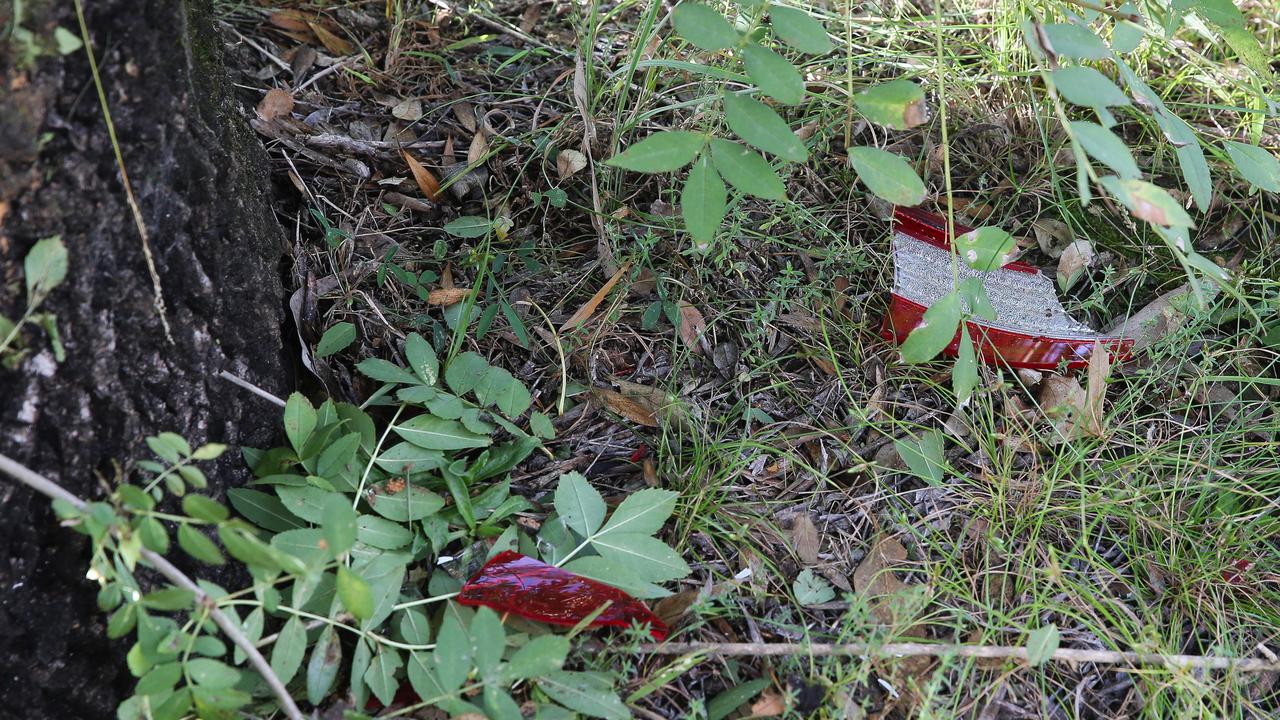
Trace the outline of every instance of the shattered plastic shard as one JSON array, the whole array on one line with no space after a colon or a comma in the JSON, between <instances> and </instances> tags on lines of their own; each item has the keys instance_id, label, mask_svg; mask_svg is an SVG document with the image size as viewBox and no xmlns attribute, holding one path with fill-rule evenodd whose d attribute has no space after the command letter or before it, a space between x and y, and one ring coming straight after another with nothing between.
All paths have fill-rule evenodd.
<instances>
[{"instance_id":1,"label":"shattered plastic shard","mask_svg":"<svg viewBox=\"0 0 1280 720\"><path fill-rule=\"evenodd\" d=\"M621 590L567 571L512 551L504 551L491 559L462 589L456 601L464 605L488 607L497 611L511 613L528 619L564 626L573 626L590 615L607 602L612 603L591 622L592 626L630 627L633 622L649 625L651 636L659 642L667 637L668 627L644 605Z\"/></svg>"},{"instance_id":2,"label":"shattered plastic shard","mask_svg":"<svg viewBox=\"0 0 1280 720\"><path fill-rule=\"evenodd\" d=\"M997 315L994 322L971 317L966 323L979 357L987 363L1003 363L1012 367L1053 370L1064 364L1069 368L1085 367L1096 342L1104 344L1118 361L1128 359L1134 340L1126 336L1101 334L1070 317L1062 307L1052 280L1026 263L1011 262L996 270L984 273L959 263L960 281L979 277ZM901 343L920 324L925 310L953 288L951 247L944 218L912 208L895 208L893 250L895 273L891 304L881 330L882 337ZM944 352L955 357L960 341L959 331ZM954 229L959 236L973 229L957 224Z\"/></svg>"}]
</instances>

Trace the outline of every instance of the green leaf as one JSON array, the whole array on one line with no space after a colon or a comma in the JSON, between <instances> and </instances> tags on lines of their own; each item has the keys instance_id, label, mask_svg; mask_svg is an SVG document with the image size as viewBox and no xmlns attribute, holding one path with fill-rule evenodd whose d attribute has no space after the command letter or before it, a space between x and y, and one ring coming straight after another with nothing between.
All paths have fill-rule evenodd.
<instances>
[{"instance_id":1,"label":"green leaf","mask_svg":"<svg viewBox=\"0 0 1280 720\"><path fill-rule=\"evenodd\" d=\"M928 430L918 440L910 437L900 440L895 440L894 445L899 455L913 473L930 484L937 485L944 481L945 469L943 453L944 439L940 430Z\"/></svg>"},{"instance_id":2,"label":"green leaf","mask_svg":"<svg viewBox=\"0 0 1280 720\"><path fill-rule=\"evenodd\" d=\"M927 114L924 91L916 83L903 79L896 79L891 81L877 84L859 92L854 97L854 101L859 111L871 121L894 129L903 130L919 125L927 120Z\"/></svg>"},{"instance_id":3,"label":"green leaf","mask_svg":"<svg viewBox=\"0 0 1280 720\"><path fill-rule=\"evenodd\" d=\"M213 541L189 524L181 523L177 532L179 546L190 556L205 563L215 565L221 565L225 563L225 559Z\"/></svg>"},{"instance_id":4,"label":"green leaf","mask_svg":"<svg viewBox=\"0 0 1280 720\"><path fill-rule=\"evenodd\" d=\"M186 670L191 679L196 684L211 689L221 689L233 687L240 680L240 672L234 668L220 661L209 658L198 658L190 660L186 663Z\"/></svg>"},{"instance_id":5,"label":"green leaf","mask_svg":"<svg viewBox=\"0 0 1280 720\"><path fill-rule=\"evenodd\" d=\"M228 553L244 564L264 569L270 572L280 571L283 562L288 563L287 568L292 572L305 573L305 564L287 554L278 552L259 539L250 531L245 528L230 524L223 524L218 527L218 535Z\"/></svg>"},{"instance_id":6,"label":"green leaf","mask_svg":"<svg viewBox=\"0 0 1280 720\"><path fill-rule=\"evenodd\" d=\"M609 720L626 720L631 714L615 693L609 676L602 673L587 672L553 671L537 679L540 688L555 701L570 709L591 717Z\"/></svg>"},{"instance_id":7,"label":"green leaf","mask_svg":"<svg viewBox=\"0 0 1280 720\"><path fill-rule=\"evenodd\" d=\"M750 43L741 50L747 74L763 93L787 105L798 105L804 98L805 86L801 75L791 63L775 52L756 43Z\"/></svg>"},{"instance_id":8,"label":"green leaf","mask_svg":"<svg viewBox=\"0 0 1280 720\"><path fill-rule=\"evenodd\" d=\"M332 493L313 486L277 486L276 491L286 509L295 515L311 523L318 524L322 522L324 514L324 503Z\"/></svg>"},{"instance_id":9,"label":"green leaf","mask_svg":"<svg viewBox=\"0 0 1280 720\"><path fill-rule=\"evenodd\" d=\"M316 425L316 412L310 402L300 393L295 392L291 394L286 403L284 414L284 421L285 431L291 445L295 451L301 452Z\"/></svg>"},{"instance_id":10,"label":"green leaf","mask_svg":"<svg viewBox=\"0 0 1280 720\"><path fill-rule=\"evenodd\" d=\"M395 550L409 544L413 538L412 531L400 524L383 518L371 515L360 515L357 520L357 540L373 547L386 550Z\"/></svg>"},{"instance_id":11,"label":"green leaf","mask_svg":"<svg viewBox=\"0 0 1280 720\"><path fill-rule=\"evenodd\" d=\"M36 298L42 298L63 282L68 271L68 253L59 235L38 240L24 258L24 275L29 303Z\"/></svg>"},{"instance_id":12,"label":"green leaf","mask_svg":"<svg viewBox=\"0 0 1280 720\"><path fill-rule=\"evenodd\" d=\"M233 508L242 516L262 528L274 532L281 532L302 527L302 523L286 509L281 501L276 497L257 490L246 488L233 488L226 493Z\"/></svg>"},{"instance_id":13,"label":"green leaf","mask_svg":"<svg viewBox=\"0 0 1280 720\"><path fill-rule=\"evenodd\" d=\"M402 612L399 623L399 630L406 643L421 645L429 644L431 635L429 622L423 613L414 609L407 609Z\"/></svg>"},{"instance_id":14,"label":"green leaf","mask_svg":"<svg viewBox=\"0 0 1280 720\"><path fill-rule=\"evenodd\" d=\"M362 625L363 629L368 630L377 627L389 617L399 597L411 556L404 553L384 553L375 557L360 569L361 575L368 585L372 599L372 612Z\"/></svg>"},{"instance_id":15,"label":"green leaf","mask_svg":"<svg viewBox=\"0 0 1280 720\"><path fill-rule=\"evenodd\" d=\"M803 53L820 55L830 52L834 47L830 40L822 23L812 17L802 10L773 4L769 10L771 25L775 34L791 47Z\"/></svg>"},{"instance_id":16,"label":"green leaf","mask_svg":"<svg viewBox=\"0 0 1280 720\"><path fill-rule=\"evenodd\" d=\"M737 32L724 16L708 6L686 0L677 6L673 14L673 21L676 32L682 37L701 49L708 51L727 49L737 44L739 36Z\"/></svg>"},{"instance_id":17,"label":"green leaf","mask_svg":"<svg viewBox=\"0 0 1280 720\"><path fill-rule=\"evenodd\" d=\"M300 617L296 615L290 615L281 630L272 650L270 663L273 670L285 685L289 683L299 669L307 647L306 627Z\"/></svg>"},{"instance_id":18,"label":"green leaf","mask_svg":"<svg viewBox=\"0 0 1280 720\"><path fill-rule=\"evenodd\" d=\"M1138 178L1141 174L1128 147L1111 131L1095 123L1089 122L1071 122L1072 133L1088 154L1106 165L1121 178Z\"/></svg>"},{"instance_id":19,"label":"green leaf","mask_svg":"<svg viewBox=\"0 0 1280 720\"><path fill-rule=\"evenodd\" d=\"M410 419L394 427L397 434L407 441L419 447L431 450L455 450L490 446L492 442L490 437L470 432L458 422L424 414Z\"/></svg>"},{"instance_id":20,"label":"green leaf","mask_svg":"<svg viewBox=\"0 0 1280 720\"><path fill-rule=\"evenodd\" d=\"M1240 9L1230 0L1197 0L1193 7L1197 13L1217 28L1228 45L1235 51L1242 61L1267 81L1274 81L1274 75L1269 67L1272 60L1263 48Z\"/></svg>"},{"instance_id":21,"label":"green leaf","mask_svg":"<svg viewBox=\"0 0 1280 720\"><path fill-rule=\"evenodd\" d=\"M462 216L446 224L443 229L449 234L461 238L477 238L484 237L490 231L492 224L488 218L476 216Z\"/></svg>"},{"instance_id":22,"label":"green leaf","mask_svg":"<svg viewBox=\"0 0 1280 720\"><path fill-rule=\"evenodd\" d=\"M1113 106L1125 106L1130 104L1129 98L1108 78L1096 69L1086 66L1074 66L1053 70L1051 74L1054 85L1064 98L1074 104L1093 108Z\"/></svg>"},{"instance_id":23,"label":"green leaf","mask_svg":"<svg viewBox=\"0 0 1280 720\"><path fill-rule=\"evenodd\" d=\"M348 551L355 542L357 535L357 514L346 496L338 493L331 493L324 499L322 507L321 529L330 551L336 556Z\"/></svg>"},{"instance_id":24,"label":"green leaf","mask_svg":"<svg viewBox=\"0 0 1280 720\"><path fill-rule=\"evenodd\" d=\"M142 543L148 549L161 554L167 554L169 546L169 540L167 532L162 524L155 517L147 517L142 520L138 529Z\"/></svg>"},{"instance_id":25,"label":"green leaf","mask_svg":"<svg viewBox=\"0 0 1280 720\"><path fill-rule=\"evenodd\" d=\"M140 679L134 689L135 695L140 696L154 695L171 691L182 677L182 667L177 661L156 666Z\"/></svg>"},{"instance_id":26,"label":"green leaf","mask_svg":"<svg viewBox=\"0 0 1280 720\"><path fill-rule=\"evenodd\" d=\"M436 675L446 692L452 692L461 686L472 666L472 646L469 638L458 619L456 611L446 610L437 638L434 659Z\"/></svg>"},{"instance_id":27,"label":"green leaf","mask_svg":"<svg viewBox=\"0 0 1280 720\"><path fill-rule=\"evenodd\" d=\"M83 46L83 41L79 36L63 27L59 26L54 29L54 36L57 52L61 55L68 55L79 51Z\"/></svg>"},{"instance_id":28,"label":"green leaf","mask_svg":"<svg viewBox=\"0 0 1280 720\"><path fill-rule=\"evenodd\" d=\"M648 488L631 494L620 504L596 537L601 537L614 532L654 534L660 529L674 510L678 494L672 491L653 488Z\"/></svg>"},{"instance_id":29,"label":"green leaf","mask_svg":"<svg viewBox=\"0 0 1280 720\"><path fill-rule=\"evenodd\" d=\"M407 484L402 490L393 494L379 493L375 496L371 504L375 512L387 519L399 522L409 522L419 520L435 513L444 506L444 500L438 495L421 487Z\"/></svg>"},{"instance_id":30,"label":"green leaf","mask_svg":"<svg viewBox=\"0 0 1280 720\"><path fill-rule=\"evenodd\" d=\"M604 164L638 172L652 173L671 172L680 169L692 162L705 143L707 137L701 133L682 131L662 131L651 135L630 147L622 153L608 160Z\"/></svg>"},{"instance_id":31,"label":"green leaf","mask_svg":"<svg viewBox=\"0 0 1280 720\"><path fill-rule=\"evenodd\" d=\"M900 349L903 361L909 363L917 363L929 361L943 351L954 339L961 316L960 298L955 290L936 300L924 313L921 324L914 329L903 343Z\"/></svg>"},{"instance_id":32,"label":"green leaf","mask_svg":"<svg viewBox=\"0 0 1280 720\"><path fill-rule=\"evenodd\" d=\"M754 99L739 94L729 94L724 97L725 120L730 129L750 145L790 161L803 162L808 158L808 151L782 118L768 106Z\"/></svg>"},{"instance_id":33,"label":"green leaf","mask_svg":"<svg viewBox=\"0 0 1280 720\"><path fill-rule=\"evenodd\" d=\"M319 705L329 693L341 665L342 657L342 647L333 625L326 625L320 635L312 651L306 674L306 692L308 701L313 705Z\"/></svg>"},{"instance_id":34,"label":"green leaf","mask_svg":"<svg viewBox=\"0 0 1280 720\"><path fill-rule=\"evenodd\" d=\"M723 720L772 684L767 677L749 681L730 688L720 693L707 704L707 720Z\"/></svg>"},{"instance_id":35,"label":"green leaf","mask_svg":"<svg viewBox=\"0 0 1280 720\"><path fill-rule=\"evenodd\" d=\"M1106 176L1100 179L1101 184L1117 199L1126 206L1135 217L1157 225L1168 227L1195 227L1189 215L1164 189L1142 180L1130 179L1122 179L1115 176Z\"/></svg>"},{"instance_id":36,"label":"green leaf","mask_svg":"<svg viewBox=\"0 0 1280 720\"><path fill-rule=\"evenodd\" d=\"M1121 53L1128 53L1138 49L1145 35L1141 21L1137 24L1127 21L1116 19L1114 23L1111 39L1111 44L1113 51ZM1135 15L1141 18L1139 10L1133 3L1126 3L1119 8L1119 12L1130 15Z\"/></svg>"},{"instance_id":37,"label":"green leaf","mask_svg":"<svg viewBox=\"0 0 1280 720\"><path fill-rule=\"evenodd\" d=\"M855 147L848 150L849 159L859 177L872 193L893 204L907 206L917 205L923 201L926 191L923 183L909 164L900 156L876 148L866 147Z\"/></svg>"},{"instance_id":38,"label":"green leaf","mask_svg":"<svg viewBox=\"0 0 1280 720\"><path fill-rule=\"evenodd\" d=\"M505 369L491 366L474 389L475 396L482 405L496 405L501 412L512 418L522 415L531 405L531 396L526 386Z\"/></svg>"},{"instance_id":39,"label":"green leaf","mask_svg":"<svg viewBox=\"0 0 1280 720\"><path fill-rule=\"evenodd\" d=\"M660 582L681 578L689 574L690 569L684 560L669 546L646 533L611 532L593 539L592 545L603 557L621 566L643 582Z\"/></svg>"},{"instance_id":40,"label":"green leaf","mask_svg":"<svg viewBox=\"0 0 1280 720\"><path fill-rule=\"evenodd\" d=\"M966 325L961 322L961 339L955 364L952 373L953 390L957 398L957 403L961 406L966 405L970 400L979 380L975 347Z\"/></svg>"},{"instance_id":41,"label":"green leaf","mask_svg":"<svg viewBox=\"0 0 1280 720\"><path fill-rule=\"evenodd\" d=\"M309 566L315 566L328 557L327 544L320 530L309 528L282 532L274 536L270 542L271 546L301 560Z\"/></svg>"},{"instance_id":42,"label":"green leaf","mask_svg":"<svg viewBox=\"0 0 1280 720\"><path fill-rule=\"evenodd\" d=\"M364 679L373 693L384 706L390 706L399 687L396 674L404 664L399 654L392 648L385 646L380 646L378 654L373 660L364 675Z\"/></svg>"},{"instance_id":43,"label":"green leaf","mask_svg":"<svg viewBox=\"0 0 1280 720\"><path fill-rule=\"evenodd\" d=\"M600 528L606 515L606 506L602 496L589 483L584 476L576 472L570 472L561 476L554 497L554 507L562 522L583 537L590 536Z\"/></svg>"},{"instance_id":44,"label":"green leaf","mask_svg":"<svg viewBox=\"0 0 1280 720\"><path fill-rule=\"evenodd\" d=\"M1254 186L1268 192L1280 193L1280 163L1274 155L1260 147L1232 141L1227 141L1226 146L1227 153L1239 174Z\"/></svg>"},{"instance_id":45,"label":"green leaf","mask_svg":"<svg viewBox=\"0 0 1280 720\"><path fill-rule=\"evenodd\" d=\"M739 191L767 200L784 200L786 195L786 189L783 182L766 159L746 146L730 141L717 138L710 141L712 157L719 174ZM661 302L656 304L657 312L661 312ZM657 314L652 325L656 326Z\"/></svg>"},{"instance_id":46,"label":"green leaf","mask_svg":"<svg viewBox=\"0 0 1280 720\"><path fill-rule=\"evenodd\" d=\"M191 607L194 601L194 595L192 591L176 587L170 587L150 592L141 597L141 603L147 608L164 611L174 611Z\"/></svg>"},{"instance_id":47,"label":"green leaf","mask_svg":"<svg viewBox=\"0 0 1280 720\"><path fill-rule=\"evenodd\" d=\"M354 324L350 322L339 322L327 329L316 346L315 357L320 358L328 357L348 347L356 338L356 330Z\"/></svg>"},{"instance_id":48,"label":"green leaf","mask_svg":"<svg viewBox=\"0 0 1280 720\"><path fill-rule=\"evenodd\" d=\"M386 360L375 358L369 358L357 364L357 369L364 375L380 382L389 383L397 383L415 385L419 384L419 379L413 374Z\"/></svg>"},{"instance_id":49,"label":"green leaf","mask_svg":"<svg viewBox=\"0 0 1280 720\"><path fill-rule=\"evenodd\" d=\"M1028 638L1027 648L1028 660L1033 667L1042 665L1050 660L1060 645L1060 634L1055 625L1049 624L1031 632Z\"/></svg>"},{"instance_id":50,"label":"green leaf","mask_svg":"<svg viewBox=\"0 0 1280 720\"><path fill-rule=\"evenodd\" d=\"M411 686L419 698L435 698L449 693L453 689L445 689L434 669L435 663L430 654L422 651L412 651L409 656L407 667L407 676Z\"/></svg>"},{"instance_id":51,"label":"green leaf","mask_svg":"<svg viewBox=\"0 0 1280 720\"><path fill-rule=\"evenodd\" d=\"M458 395L464 395L472 390L481 380L488 371L489 366L485 359L474 352L468 351L459 355L452 360L445 371L445 379L450 388Z\"/></svg>"},{"instance_id":52,"label":"green leaf","mask_svg":"<svg viewBox=\"0 0 1280 720\"><path fill-rule=\"evenodd\" d=\"M350 432L331 442L321 454L316 464L316 472L320 477L331 478L341 477L344 471L354 458L356 452L362 441L360 432Z\"/></svg>"},{"instance_id":53,"label":"green leaf","mask_svg":"<svg viewBox=\"0 0 1280 720\"><path fill-rule=\"evenodd\" d=\"M368 583L358 574L341 565L337 569L336 583L337 593L343 605L356 619L363 620L369 618L373 612L373 598Z\"/></svg>"},{"instance_id":54,"label":"green leaf","mask_svg":"<svg viewBox=\"0 0 1280 720\"><path fill-rule=\"evenodd\" d=\"M555 438L556 434L554 424L549 416L539 411L534 411L530 417L530 430L536 437L549 440Z\"/></svg>"},{"instance_id":55,"label":"green leaf","mask_svg":"<svg viewBox=\"0 0 1280 720\"><path fill-rule=\"evenodd\" d=\"M535 678L561 669L571 646L567 637L556 635L544 635L531 639L514 654L505 670L504 679L509 682L519 679Z\"/></svg>"},{"instance_id":56,"label":"green leaf","mask_svg":"<svg viewBox=\"0 0 1280 720\"><path fill-rule=\"evenodd\" d=\"M797 601L803 606L811 606L829 602L835 598L834 588L823 578L816 574L813 570L806 568L799 573L793 582L792 589Z\"/></svg>"},{"instance_id":57,"label":"green leaf","mask_svg":"<svg viewBox=\"0 0 1280 720\"><path fill-rule=\"evenodd\" d=\"M681 197L681 207L686 227L697 246L708 246L713 242L717 231L723 221L727 208L727 191L724 183L712 165L709 157L704 153L695 163L687 178Z\"/></svg>"},{"instance_id":58,"label":"green leaf","mask_svg":"<svg viewBox=\"0 0 1280 720\"><path fill-rule=\"evenodd\" d=\"M357 708L362 707L367 702L369 693L365 677L369 670L372 659L371 643L362 638L357 638L352 656L351 667L349 672L351 695Z\"/></svg>"},{"instance_id":59,"label":"green leaf","mask_svg":"<svg viewBox=\"0 0 1280 720\"><path fill-rule=\"evenodd\" d=\"M488 607L479 607L471 620L470 631L475 666L486 679L494 673L502 659L505 649L505 632L501 621L496 613Z\"/></svg>"},{"instance_id":60,"label":"green leaf","mask_svg":"<svg viewBox=\"0 0 1280 720\"><path fill-rule=\"evenodd\" d=\"M425 385L435 385L439 376L439 360L429 342L418 333L411 333L406 340L405 347L405 353L411 369Z\"/></svg>"},{"instance_id":61,"label":"green leaf","mask_svg":"<svg viewBox=\"0 0 1280 720\"><path fill-rule=\"evenodd\" d=\"M190 517L214 523L226 520L229 516L229 511L221 504L205 496L191 494L184 497L182 504L183 512Z\"/></svg>"},{"instance_id":62,"label":"green leaf","mask_svg":"<svg viewBox=\"0 0 1280 720\"><path fill-rule=\"evenodd\" d=\"M1202 211L1207 211L1212 203L1213 187L1209 169L1198 139L1192 128L1166 108L1159 95L1148 86L1123 62L1117 60L1117 65L1129 91L1154 109L1153 116L1165 135L1176 148L1176 152L1185 182L1191 191L1196 204Z\"/></svg>"},{"instance_id":63,"label":"green leaf","mask_svg":"<svg viewBox=\"0 0 1280 720\"><path fill-rule=\"evenodd\" d=\"M957 251L962 259L971 267L977 270L986 272L1000 268L1011 260L1016 248L1016 242L1011 235L998 227L987 226L979 228L963 234L956 238Z\"/></svg>"},{"instance_id":64,"label":"green leaf","mask_svg":"<svg viewBox=\"0 0 1280 720\"><path fill-rule=\"evenodd\" d=\"M424 472L437 469L443 466L445 462L443 453L438 450L429 450L407 442L400 442L378 455L376 463L381 468L393 474L405 475Z\"/></svg>"},{"instance_id":65,"label":"green leaf","mask_svg":"<svg viewBox=\"0 0 1280 720\"><path fill-rule=\"evenodd\" d=\"M1060 57L1095 60L1110 58L1110 50L1100 38L1088 28L1074 23L1057 23L1043 25L1043 32L1050 45L1047 49Z\"/></svg>"}]
</instances>

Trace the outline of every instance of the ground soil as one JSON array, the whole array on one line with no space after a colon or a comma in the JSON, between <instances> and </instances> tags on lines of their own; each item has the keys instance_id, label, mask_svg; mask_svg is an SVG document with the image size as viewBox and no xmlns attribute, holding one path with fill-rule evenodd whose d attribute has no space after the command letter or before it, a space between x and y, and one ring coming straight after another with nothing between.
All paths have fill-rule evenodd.
<instances>
[{"instance_id":1,"label":"ground soil","mask_svg":"<svg viewBox=\"0 0 1280 720\"><path fill-rule=\"evenodd\" d=\"M100 1L85 5L125 162L148 227L174 338L168 343L153 303L152 284L128 207L84 53L43 54L30 67L21 64L12 47L0 37L0 314L18 317L25 303L20 261L36 240L60 233L70 252L70 274L45 305L56 314L67 358L55 362L50 339L39 328L23 331L28 353L16 371L0 370L0 451L50 476L84 498L103 497L101 477L114 478L117 463L143 457L145 436L167 430L185 434L193 444L208 441L251 446L269 444L279 424L276 408L216 377L224 369L282 394L291 383L282 344L283 304L280 270L287 243L270 210L261 145L246 128L225 76L207 0ZM83 537L58 526L44 497L0 482L0 718L110 718L132 684L122 659L129 643L105 638L105 617L95 606L96 585L84 579L90 550ZM70 2L29 2L22 26L50 44L55 27L77 30L74 8ZM242 480L242 463L230 454L209 472L215 496Z\"/></svg>"}]
</instances>

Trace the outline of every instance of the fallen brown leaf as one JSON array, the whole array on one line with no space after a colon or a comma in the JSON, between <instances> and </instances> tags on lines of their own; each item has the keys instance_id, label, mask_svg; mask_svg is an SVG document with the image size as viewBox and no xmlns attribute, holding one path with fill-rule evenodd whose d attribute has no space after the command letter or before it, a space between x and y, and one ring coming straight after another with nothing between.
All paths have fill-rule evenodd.
<instances>
[{"instance_id":1,"label":"fallen brown leaf","mask_svg":"<svg viewBox=\"0 0 1280 720\"><path fill-rule=\"evenodd\" d=\"M853 585L856 592L874 599L893 595L909 587L900 580L892 570L892 566L907 560L907 550L894 536L883 536L874 543L853 573ZM887 625L894 623L894 612L890 606L891 598L873 604L872 611L880 622Z\"/></svg>"},{"instance_id":2,"label":"fallen brown leaf","mask_svg":"<svg viewBox=\"0 0 1280 720\"><path fill-rule=\"evenodd\" d=\"M1107 346L1096 341L1088 363L1087 385L1084 417L1085 429L1096 436L1101 437L1105 434L1105 425L1104 406L1107 382L1111 368L1111 358Z\"/></svg>"},{"instance_id":3,"label":"fallen brown leaf","mask_svg":"<svg viewBox=\"0 0 1280 720\"><path fill-rule=\"evenodd\" d=\"M431 290L428 294L428 304L432 305L448 307L463 301L470 293L470 289L466 288L439 288L441 289Z\"/></svg>"},{"instance_id":4,"label":"fallen brown leaf","mask_svg":"<svg viewBox=\"0 0 1280 720\"><path fill-rule=\"evenodd\" d=\"M639 397L629 397L613 390L601 388L594 388L590 393L610 410L633 422L646 427L658 427L657 408Z\"/></svg>"},{"instance_id":5,"label":"fallen brown leaf","mask_svg":"<svg viewBox=\"0 0 1280 720\"><path fill-rule=\"evenodd\" d=\"M308 21L307 24L327 50L336 55L348 55L354 53L354 45L349 41L338 36L323 26L315 22Z\"/></svg>"},{"instance_id":6,"label":"fallen brown leaf","mask_svg":"<svg viewBox=\"0 0 1280 720\"><path fill-rule=\"evenodd\" d=\"M453 113L463 127L470 132L475 132L478 126L477 125L474 106L470 103L466 102L459 102L452 106Z\"/></svg>"},{"instance_id":7,"label":"fallen brown leaf","mask_svg":"<svg viewBox=\"0 0 1280 720\"><path fill-rule=\"evenodd\" d=\"M306 35L310 34L309 22L306 15L296 10L292 10L286 9L273 12L268 15L268 22L274 26L292 32Z\"/></svg>"},{"instance_id":8,"label":"fallen brown leaf","mask_svg":"<svg viewBox=\"0 0 1280 720\"><path fill-rule=\"evenodd\" d=\"M600 289L567 320L560 326L560 331L564 332L585 323L595 312L599 305L608 295L628 270L630 263L628 262L618 269Z\"/></svg>"},{"instance_id":9,"label":"fallen brown leaf","mask_svg":"<svg viewBox=\"0 0 1280 720\"><path fill-rule=\"evenodd\" d=\"M467 160L467 165L477 165L482 161L489 152L489 146L485 132L481 129L475 133L468 149Z\"/></svg>"},{"instance_id":10,"label":"fallen brown leaf","mask_svg":"<svg viewBox=\"0 0 1280 720\"><path fill-rule=\"evenodd\" d=\"M1063 252L1074 240L1074 235L1070 227L1062 221L1049 218L1041 218L1032 223L1032 228L1041 251L1050 257L1055 259L1060 257Z\"/></svg>"},{"instance_id":11,"label":"fallen brown leaf","mask_svg":"<svg viewBox=\"0 0 1280 720\"><path fill-rule=\"evenodd\" d=\"M556 161L558 174L561 179L565 179L573 175L586 167L588 161L585 155L578 151L571 149L565 149L558 153Z\"/></svg>"},{"instance_id":12,"label":"fallen brown leaf","mask_svg":"<svg viewBox=\"0 0 1280 720\"><path fill-rule=\"evenodd\" d=\"M411 155L408 151L402 150L401 153L407 164L420 190L427 199L434 201L438 201L440 189L439 184L433 174Z\"/></svg>"},{"instance_id":13,"label":"fallen brown leaf","mask_svg":"<svg viewBox=\"0 0 1280 720\"><path fill-rule=\"evenodd\" d=\"M1092 243L1086 239L1076 239L1064 249L1058 259L1057 276L1058 287L1064 292L1068 290L1075 285L1094 259L1095 255Z\"/></svg>"},{"instance_id":14,"label":"fallen brown leaf","mask_svg":"<svg viewBox=\"0 0 1280 720\"><path fill-rule=\"evenodd\" d=\"M689 589L660 599L654 604L653 611L660 619L670 627L674 627L698 598L701 592L697 589Z\"/></svg>"},{"instance_id":15,"label":"fallen brown leaf","mask_svg":"<svg viewBox=\"0 0 1280 720\"><path fill-rule=\"evenodd\" d=\"M690 304L682 301L679 306L680 323L679 334L684 343L695 353L703 354L702 343L706 325L703 315L697 308Z\"/></svg>"},{"instance_id":16,"label":"fallen brown leaf","mask_svg":"<svg viewBox=\"0 0 1280 720\"><path fill-rule=\"evenodd\" d=\"M751 717L755 718L774 717L782 714L786 712L786 704L785 700L781 695L771 688L764 691L760 697L751 707Z\"/></svg>"},{"instance_id":17,"label":"fallen brown leaf","mask_svg":"<svg viewBox=\"0 0 1280 720\"><path fill-rule=\"evenodd\" d=\"M293 96L287 91L276 87L267 92L256 108L257 115L263 120L269 122L283 116L287 116L292 110L294 106Z\"/></svg>"},{"instance_id":18,"label":"fallen brown leaf","mask_svg":"<svg viewBox=\"0 0 1280 720\"><path fill-rule=\"evenodd\" d=\"M794 516L789 532L792 544L796 554L804 565L810 566L817 563L820 546L820 538L817 528L807 513L801 513Z\"/></svg>"},{"instance_id":19,"label":"fallen brown leaf","mask_svg":"<svg viewBox=\"0 0 1280 720\"><path fill-rule=\"evenodd\" d=\"M391 110L391 114L398 119L408 122L415 122L421 118L423 114L421 102L415 98L406 98L397 103Z\"/></svg>"},{"instance_id":20,"label":"fallen brown leaf","mask_svg":"<svg viewBox=\"0 0 1280 720\"><path fill-rule=\"evenodd\" d=\"M1083 413L1087 397L1086 393L1076 378L1050 374L1043 379L1039 402L1047 417L1052 421L1057 432L1050 438L1050 443L1057 444L1077 437L1080 430L1080 419Z\"/></svg>"},{"instance_id":21,"label":"fallen brown leaf","mask_svg":"<svg viewBox=\"0 0 1280 720\"><path fill-rule=\"evenodd\" d=\"M904 125L908 128L915 127L928 121L930 115L928 106L923 98L911 102L905 107L904 114Z\"/></svg>"}]
</instances>

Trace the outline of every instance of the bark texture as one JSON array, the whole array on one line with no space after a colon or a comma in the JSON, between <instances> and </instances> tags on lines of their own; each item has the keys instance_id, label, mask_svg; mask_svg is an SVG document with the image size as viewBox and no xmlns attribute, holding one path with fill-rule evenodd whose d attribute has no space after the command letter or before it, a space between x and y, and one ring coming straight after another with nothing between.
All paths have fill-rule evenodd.
<instances>
[{"instance_id":1,"label":"bark texture","mask_svg":"<svg viewBox=\"0 0 1280 720\"><path fill-rule=\"evenodd\" d=\"M0 17L0 28L24 28L46 51L28 65L13 33L0 36L0 313L15 319L25 306L21 261L34 241L60 234L70 251L70 275L44 305L56 314L67 358L56 363L49 336L28 326L22 337L30 351L15 370L0 370L0 450L90 499L104 496L98 475L113 481L120 463L146 455L143 437L169 429L192 441L264 446L275 439L279 410L217 377L224 368L280 395L290 383L282 349L283 299L280 271L286 241L270 209L269 174L262 148L247 128L222 66L222 52L208 0L99 0L85 3L88 21L124 156L149 231L175 341L164 338L137 230L132 222L84 52L57 55L52 38L58 25L79 34L72 3L28 0L23 18ZM130 643L107 641L104 615L95 608L96 585L85 579L89 549L84 537L58 526L45 499L0 481L0 718L111 718L133 684L122 658ZM215 496L246 476L236 452L207 469Z\"/></svg>"}]
</instances>

